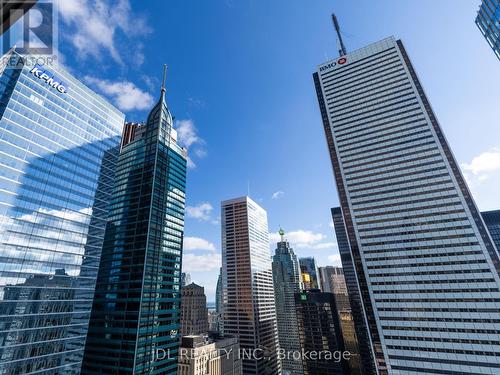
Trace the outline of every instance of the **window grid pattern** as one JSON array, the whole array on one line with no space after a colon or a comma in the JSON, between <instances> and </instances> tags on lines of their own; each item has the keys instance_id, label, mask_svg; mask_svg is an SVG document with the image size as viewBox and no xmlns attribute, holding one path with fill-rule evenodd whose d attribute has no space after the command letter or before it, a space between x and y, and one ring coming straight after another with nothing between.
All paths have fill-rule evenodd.
<instances>
[{"instance_id":1,"label":"window grid pattern","mask_svg":"<svg viewBox=\"0 0 500 375\"><path fill-rule=\"evenodd\" d=\"M251 359L243 358L243 373L258 375L262 374L277 375L281 373L281 365L277 355L278 343L278 337L272 267L269 249L269 236L266 211L248 197L243 197L222 202L221 212L222 228L222 264L223 306L223 325L224 333L239 337L241 349L250 350L258 348L266 348L266 358Z\"/></svg>"},{"instance_id":2,"label":"window grid pattern","mask_svg":"<svg viewBox=\"0 0 500 375\"><path fill-rule=\"evenodd\" d=\"M68 93L60 93L30 73L31 67L24 64L23 57L12 51L11 58L21 64L16 68L7 67L0 76L0 374L58 373L79 375L104 235L118 153L119 135L123 125L124 115L63 70L46 69L68 85Z\"/></svg>"},{"instance_id":3,"label":"window grid pattern","mask_svg":"<svg viewBox=\"0 0 500 375\"><path fill-rule=\"evenodd\" d=\"M457 373L496 374L500 368L499 326L491 320L500 318L500 281L496 267L498 263L472 201L449 150L401 43L389 38L347 55L347 64L320 71L315 77L326 131L350 243L376 359L380 373L410 374L422 368L428 373L453 374ZM475 281L464 285L459 282L465 278ZM351 100L343 100L344 94Z\"/></svg>"}]
</instances>

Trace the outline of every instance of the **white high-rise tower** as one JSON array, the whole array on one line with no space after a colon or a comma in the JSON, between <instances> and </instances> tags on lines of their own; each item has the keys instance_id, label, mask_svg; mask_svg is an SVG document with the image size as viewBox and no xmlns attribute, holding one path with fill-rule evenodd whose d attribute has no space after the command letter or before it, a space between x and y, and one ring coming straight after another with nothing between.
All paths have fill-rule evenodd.
<instances>
[{"instance_id":1,"label":"white high-rise tower","mask_svg":"<svg viewBox=\"0 0 500 375\"><path fill-rule=\"evenodd\" d=\"M269 237L266 211L247 196L222 202L222 261L224 318L224 334L239 336L241 349L251 358L243 358L243 375L277 375L281 373L280 362L277 355L278 345L276 316L272 270L269 246Z\"/></svg>"},{"instance_id":2,"label":"white high-rise tower","mask_svg":"<svg viewBox=\"0 0 500 375\"><path fill-rule=\"evenodd\" d=\"M357 281L347 285L353 301L362 301L363 318L357 320L358 337L369 337L360 343L364 364L371 362L366 373L409 375L414 374L500 374L500 299L499 256L409 58L401 41L391 37L344 55L319 66L314 79L341 206L342 221L351 258L343 258L344 268L351 267Z\"/></svg>"}]
</instances>

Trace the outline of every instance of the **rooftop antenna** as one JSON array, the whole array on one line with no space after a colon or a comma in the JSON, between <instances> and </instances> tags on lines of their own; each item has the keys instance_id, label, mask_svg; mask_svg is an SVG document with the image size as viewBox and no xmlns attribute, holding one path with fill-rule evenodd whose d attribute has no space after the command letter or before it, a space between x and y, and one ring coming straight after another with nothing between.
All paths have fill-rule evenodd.
<instances>
[{"instance_id":1,"label":"rooftop antenna","mask_svg":"<svg viewBox=\"0 0 500 375\"><path fill-rule=\"evenodd\" d=\"M163 75L161 91L163 94L166 90L165 86L166 84L167 67L167 64L164 64L163 69Z\"/></svg>"},{"instance_id":2,"label":"rooftop antenna","mask_svg":"<svg viewBox=\"0 0 500 375\"><path fill-rule=\"evenodd\" d=\"M335 14L332 14L332 18L334 26L336 30L339 43L340 44L339 55L342 56L346 55L347 53L342 37L339 24Z\"/></svg>"},{"instance_id":3,"label":"rooftop antenna","mask_svg":"<svg viewBox=\"0 0 500 375\"><path fill-rule=\"evenodd\" d=\"M281 242L284 242L285 240L284 238L285 234L284 230L280 227L282 226L280 226L279 234L281 238Z\"/></svg>"}]
</instances>

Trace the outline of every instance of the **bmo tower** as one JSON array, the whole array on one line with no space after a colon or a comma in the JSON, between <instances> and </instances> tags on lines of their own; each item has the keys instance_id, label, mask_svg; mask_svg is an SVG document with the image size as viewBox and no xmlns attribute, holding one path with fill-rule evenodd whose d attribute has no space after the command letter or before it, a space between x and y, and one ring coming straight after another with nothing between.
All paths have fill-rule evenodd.
<instances>
[{"instance_id":1,"label":"bmo tower","mask_svg":"<svg viewBox=\"0 0 500 375\"><path fill-rule=\"evenodd\" d=\"M366 334L368 349L362 359L366 374L500 374L500 302L499 255L493 243L401 41L390 37L320 65L313 76L340 200L342 220L336 220L344 226L351 259L342 262L355 274L357 282L348 284L350 299L361 299L362 313L355 323L358 333Z\"/></svg>"}]
</instances>

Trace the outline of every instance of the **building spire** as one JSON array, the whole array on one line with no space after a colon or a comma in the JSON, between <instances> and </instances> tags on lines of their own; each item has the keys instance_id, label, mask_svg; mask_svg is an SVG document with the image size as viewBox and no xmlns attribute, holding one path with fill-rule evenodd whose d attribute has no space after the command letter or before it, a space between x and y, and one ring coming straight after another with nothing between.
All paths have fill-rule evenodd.
<instances>
[{"instance_id":1,"label":"building spire","mask_svg":"<svg viewBox=\"0 0 500 375\"><path fill-rule=\"evenodd\" d=\"M167 64L164 64L163 69L163 75L161 91L162 95L166 92L166 84L167 68Z\"/></svg>"},{"instance_id":2,"label":"building spire","mask_svg":"<svg viewBox=\"0 0 500 375\"><path fill-rule=\"evenodd\" d=\"M279 234L281 237L281 242L284 242L285 241L284 236L285 236L285 232L280 226Z\"/></svg>"},{"instance_id":3,"label":"building spire","mask_svg":"<svg viewBox=\"0 0 500 375\"><path fill-rule=\"evenodd\" d=\"M339 24L335 14L332 14L332 18L335 29L337 33L339 43L340 47L339 51L339 55L342 56L346 55L347 53L342 37Z\"/></svg>"}]
</instances>

